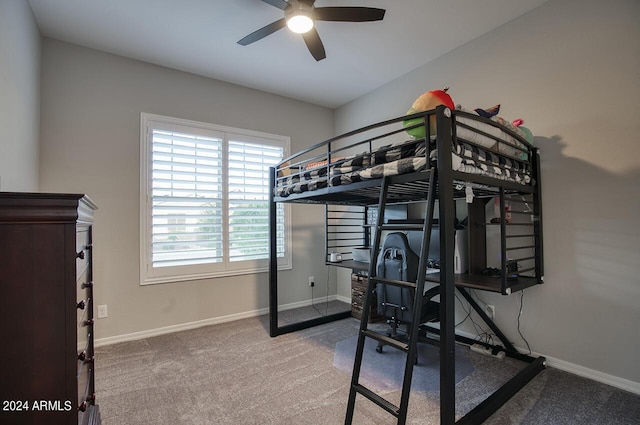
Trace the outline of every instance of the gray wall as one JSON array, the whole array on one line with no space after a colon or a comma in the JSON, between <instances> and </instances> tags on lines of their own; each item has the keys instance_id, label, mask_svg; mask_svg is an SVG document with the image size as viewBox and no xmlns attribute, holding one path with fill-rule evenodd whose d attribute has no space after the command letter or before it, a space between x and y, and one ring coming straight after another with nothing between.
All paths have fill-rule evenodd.
<instances>
[{"instance_id":1,"label":"gray wall","mask_svg":"<svg viewBox=\"0 0 640 425\"><path fill-rule=\"evenodd\" d=\"M40 34L28 3L22 0L0 0L0 129L2 129L2 139L0 143L0 191L38 191L38 154L40 107Z\"/></svg>"},{"instance_id":2,"label":"gray wall","mask_svg":"<svg viewBox=\"0 0 640 425\"><path fill-rule=\"evenodd\" d=\"M250 312L268 307L267 273L177 283L139 286L139 190L140 112L146 112L290 136L292 152L333 135L333 110L277 96L44 38L42 60L41 190L88 193L98 206L95 233L95 259L96 304L108 304L109 318L97 321L96 335L98 339ZM323 209L301 205L293 210L293 271L281 272L280 303L284 304L311 299L311 290L308 285L308 275L316 276L316 294L325 294L328 270L322 262L323 245L309 243L322 237L323 228ZM334 280L329 292L335 294Z\"/></svg>"},{"instance_id":3,"label":"gray wall","mask_svg":"<svg viewBox=\"0 0 640 425\"><path fill-rule=\"evenodd\" d=\"M379 120L402 115L421 92L450 85L453 101L474 108L502 104L501 115L509 119L524 118L541 150L544 217L545 284L525 291L521 329L534 351L551 356L560 365L567 362L636 383L640 383L640 369L637 362L640 340L637 328L640 318L640 163L638 104L640 97L640 4L637 0L552 0L539 8L485 35L345 106L336 110L336 132L341 133ZM479 293L482 299L496 306L498 323L518 346L524 346L516 327L520 295L505 297L493 294Z\"/></svg>"}]
</instances>

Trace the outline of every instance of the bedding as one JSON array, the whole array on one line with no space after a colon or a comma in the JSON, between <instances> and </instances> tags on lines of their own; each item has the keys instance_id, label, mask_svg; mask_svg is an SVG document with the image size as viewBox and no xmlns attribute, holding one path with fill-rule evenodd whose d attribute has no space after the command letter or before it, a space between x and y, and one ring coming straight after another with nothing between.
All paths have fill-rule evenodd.
<instances>
[{"instance_id":1,"label":"bedding","mask_svg":"<svg viewBox=\"0 0 640 425\"><path fill-rule=\"evenodd\" d=\"M332 176L330 182L330 186L338 186L345 185L370 179L374 179L413 172L420 171L426 168L427 161L425 156L416 156L400 159L387 163L378 164L373 166L347 173L340 173Z\"/></svg>"},{"instance_id":2,"label":"bedding","mask_svg":"<svg viewBox=\"0 0 640 425\"><path fill-rule=\"evenodd\" d=\"M370 158L370 160L358 161L355 165L353 160L335 167L331 169L329 185L336 186L344 185L369 179L374 179L388 176L408 173L422 170L426 168L426 143L424 139L419 140L411 140L381 147L370 154L363 155L359 156L365 158ZM361 161L364 165L370 162L371 166L365 166L360 164Z\"/></svg>"},{"instance_id":3,"label":"bedding","mask_svg":"<svg viewBox=\"0 0 640 425\"><path fill-rule=\"evenodd\" d=\"M424 141L420 143L409 141L406 145L413 144L412 148L404 146L389 150L384 153L379 153L377 160L373 161L374 166L347 171L341 169L331 169L329 186L339 186L370 179L374 179L413 172L421 171L427 168L426 149ZM452 170L475 174L479 174L525 184L530 184L530 170L523 162L508 158L461 141L456 141L454 145L454 149L452 153ZM435 163L437 159L437 149L433 148L430 153L430 161ZM415 152L415 156L408 155L409 152ZM388 163L383 159L392 159Z\"/></svg>"},{"instance_id":4,"label":"bedding","mask_svg":"<svg viewBox=\"0 0 640 425\"><path fill-rule=\"evenodd\" d=\"M301 193L327 187L328 182L327 175L327 161L317 161L304 167L305 171L278 180L275 191L276 196L286 197L294 193ZM342 172L347 173L353 172L370 166L371 162L371 154L361 154L343 158L332 159L331 163L335 164L330 167L333 173L338 173Z\"/></svg>"},{"instance_id":5,"label":"bedding","mask_svg":"<svg viewBox=\"0 0 640 425\"><path fill-rule=\"evenodd\" d=\"M473 174L479 174L523 184L527 184L531 183L531 170L529 165L525 162L503 156L491 151L458 140L454 145L454 149L452 157L452 168L457 171Z\"/></svg>"},{"instance_id":6,"label":"bedding","mask_svg":"<svg viewBox=\"0 0 640 425\"><path fill-rule=\"evenodd\" d=\"M316 168L308 166L301 172L279 180L274 191L276 196L286 197L292 194L315 190L332 186L342 186L357 182L389 176L421 171L427 169L430 163L437 162L437 152L434 135L429 141L429 161L427 161L427 145L425 139L414 139L390 145L383 146L370 153L366 153L338 159L332 159L331 166L327 167L327 161L321 161L310 164ZM458 116L456 132L457 139L454 139L452 149L452 170L472 174L477 174L524 184L531 184L531 171L529 163L520 159L523 152L516 148L496 141L493 137L499 138L520 147L525 148L524 144L500 129L479 121Z\"/></svg>"},{"instance_id":7,"label":"bedding","mask_svg":"<svg viewBox=\"0 0 640 425\"><path fill-rule=\"evenodd\" d=\"M328 180L327 177L327 167L324 166L291 175L285 178L278 179L275 191L275 196L285 197L295 193L301 193L315 190L327 187Z\"/></svg>"},{"instance_id":8,"label":"bedding","mask_svg":"<svg viewBox=\"0 0 640 425\"><path fill-rule=\"evenodd\" d=\"M519 159L524 153L522 149L526 150L526 146L511 135L499 128L485 123L458 115L456 118L456 132L457 138L466 141L477 144L484 147ZM489 119L521 136L526 140L526 134L520 129L511 123L496 115ZM471 114L478 115L477 112L467 110L459 104L456 109ZM505 143L498 143L496 138L516 146L516 148Z\"/></svg>"}]
</instances>

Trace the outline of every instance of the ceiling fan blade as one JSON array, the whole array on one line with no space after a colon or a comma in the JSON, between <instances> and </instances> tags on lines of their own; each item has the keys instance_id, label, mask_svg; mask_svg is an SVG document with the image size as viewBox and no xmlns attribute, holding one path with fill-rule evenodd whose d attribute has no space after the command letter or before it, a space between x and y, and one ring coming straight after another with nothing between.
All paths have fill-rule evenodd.
<instances>
[{"instance_id":1,"label":"ceiling fan blade","mask_svg":"<svg viewBox=\"0 0 640 425\"><path fill-rule=\"evenodd\" d=\"M248 35L237 42L239 44L245 46L261 39L285 27L286 26L286 22L285 18L282 18Z\"/></svg>"},{"instance_id":2,"label":"ceiling fan blade","mask_svg":"<svg viewBox=\"0 0 640 425\"><path fill-rule=\"evenodd\" d=\"M290 4L284 0L261 0L264 2L278 8L282 10L285 10Z\"/></svg>"},{"instance_id":3,"label":"ceiling fan blade","mask_svg":"<svg viewBox=\"0 0 640 425\"><path fill-rule=\"evenodd\" d=\"M328 21L355 22L365 22L382 20L385 14L385 10L383 9L363 7L320 7L322 8L314 8L315 20Z\"/></svg>"},{"instance_id":4,"label":"ceiling fan blade","mask_svg":"<svg viewBox=\"0 0 640 425\"><path fill-rule=\"evenodd\" d=\"M327 57L326 56L325 49L317 31L314 26L309 32L302 34L304 40L310 52L316 60L319 61Z\"/></svg>"}]
</instances>

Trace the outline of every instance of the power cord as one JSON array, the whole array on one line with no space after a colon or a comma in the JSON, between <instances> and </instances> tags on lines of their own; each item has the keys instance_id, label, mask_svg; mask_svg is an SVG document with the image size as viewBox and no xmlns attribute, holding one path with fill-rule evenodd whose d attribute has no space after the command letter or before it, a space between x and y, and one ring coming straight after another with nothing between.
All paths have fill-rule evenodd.
<instances>
[{"instance_id":1,"label":"power cord","mask_svg":"<svg viewBox=\"0 0 640 425\"><path fill-rule=\"evenodd\" d=\"M322 316L326 316L328 315L329 291L329 269L327 266L326 292L325 305L325 312L323 313L317 308L315 303L314 302L314 286L311 287L312 295L312 307Z\"/></svg>"},{"instance_id":2,"label":"power cord","mask_svg":"<svg viewBox=\"0 0 640 425\"><path fill-rule=\"evenodd\" d=\"M495 334L491 333L478 324L474 321L472 316L470 316L470 320L471 320L478 335L474 338L481 342L489 344L494 345L494 338ZM477 300L486 306L488 304L480 298L476 292L476 291L472 290L471 295Z\"/></svg>"},{"instance_id":3,"label":"power cord","mask_svg":"<svg viewBox=\"0 0 640 425\"><path fill-rule=\"evenodd\" d=\"M456 293L456 297L466 315L462 320L455 325L456 328L468 319L471 321L477 334L475 340L493 345L495 335L487 331L481 326L473 320L472 311L471 306L467 309L461 299L460 299ZM525 342L528 351L528 355L531 355L532 351L528 342L521 330L521 324L520 320L523 312L524 289L521 293L519 312L517 318L517 330L521 338ZM472 290L471 293L474 298L481 303L487 306L487 303L479 297L476 291Z\"/></svg>"},{"instance_id":4,"label":"power cord","mask_svg":"<svg viewBox=\"0 0 640 425\"><path fill-rule=\"evenodd\" d=\"M521 198L524 204L526 205L527 209L527 210L523 212L527 213L528 212L533 213L533 210L527 201L524 196L520 195Z\"/></svg>"},{"instance_id":5,"label":"power cord","mask_svg":"<svg viewBox=\"0 0 640 425\"><path fill-rule=\"evenodd\" d=\"M462 301L459 297L457 293L455 295L456 299L459 303L461 307L466 314L466 315L461 321L454 325L456 326L453 327L457 327L464 323L470 316L471 314L471 309L467 310L467 308L466 310Z\"/></svg>"},{"instance_id":6,"label":"power cord","mask_svg":"<svg viewBox=\"0 0 640 425\"><path fill-rule=\"evenodd\" d=\"M481 302L485 307L485 311L488 304L482 299L481 299L477 292L475 290L471 290L471 292L475 299L476 299Z\"/></svg>"},{"instance_id":7,"label":"power cord","mask_svg":"<svg viewBox=\"0 0 640 425\"><path fill-rule=\"evenodd\" d=\"M524 290L521 291L520 307L517 319L517 329L520 336L525 343L529 352L528 354L529 356L532 352L532 351L528 342L524 336L523 335L520 328L520 320L523 310L523 304Z\"/></svg>"},{"instance_id":8,"label":"power cord","mask_svg":"<svg viewBox=\"0 0 640 425\"><path fill-rule=\"evenodd\" d=\"M517 330L521 338L525 342L528 352L529 356L532 352L530 345L527 340L523 334L521 330L521 322L520 320L523 312L523 308L524 290L521 291L519 312L517 318ZM478 300L486 306L488 304L480 298L474 290L473 294L477 300ZM486 331L484 334L487 335ZM483 335L478 335L481 336Z\"/></svg>"},{"instance_id":9,"label":"power cord","mask_svg":"<svg viewBox=\"0 0 640 425\"><path fill-rule=\"evenodd\" d=\"M462 324L468 319L472 322L474 328L477 335L476 335L474 339L481 342L489 344L494 345L494 341L493 337L496 336L487 331L474 320L472 314L473 310L467 302L468 310L463 302L456 293L456 299L457 299L466 315L460 322L455 325L456 327ZM471 293L481 302L484 303L484 301L480 300L475 293Z\"/></svg>"}]
</instances>

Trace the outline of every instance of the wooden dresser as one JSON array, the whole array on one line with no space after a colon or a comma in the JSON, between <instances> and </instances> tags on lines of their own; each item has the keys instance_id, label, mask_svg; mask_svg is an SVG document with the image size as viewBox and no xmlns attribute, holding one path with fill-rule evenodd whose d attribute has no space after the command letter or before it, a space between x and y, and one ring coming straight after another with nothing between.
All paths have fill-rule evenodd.
<instances>
[{"instance_id":1,"label":"wooden dresser","mask_svg":"<svg viewBox=\"0 0 640 425\"><path fill-rule=\"evenodd\" d=\"M100 416L95 397L93 327L92 227L95 204L84 195L65 194L15 193L0 192L0 342L0 424L51 424L100 424Z\"/></svg>"}]
</instances>

